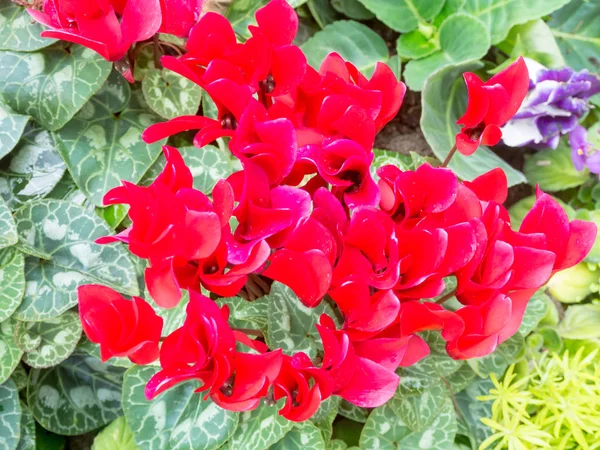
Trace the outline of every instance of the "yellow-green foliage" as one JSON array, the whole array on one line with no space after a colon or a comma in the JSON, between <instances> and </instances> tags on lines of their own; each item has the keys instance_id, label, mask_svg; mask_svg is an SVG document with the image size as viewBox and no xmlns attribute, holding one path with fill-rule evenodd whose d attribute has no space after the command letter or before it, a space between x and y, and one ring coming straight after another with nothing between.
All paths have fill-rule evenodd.
<instances>
[{"instance_id":1,"label":"yellow-green foliage","mask_svg":"<svg viewBox=\"0 0 600 450\"><path fill-rule=\"evenodd\" d=\"M553 450L600 449L600 361L596 358L598 354L597 350L586 355L581 347L573 356L567 351L563 355L553 354L546 354L538 361L534 362L534 367L530 374L519 379L515 373L515 366L510 366L501 382L492 374L493 387L487 396L479 397L482 401L493 401L492 417L481 420L493 430L493 434L482 443L479 450L490 449L528 450L548 448Z\"/></svg>"}]
</instances>

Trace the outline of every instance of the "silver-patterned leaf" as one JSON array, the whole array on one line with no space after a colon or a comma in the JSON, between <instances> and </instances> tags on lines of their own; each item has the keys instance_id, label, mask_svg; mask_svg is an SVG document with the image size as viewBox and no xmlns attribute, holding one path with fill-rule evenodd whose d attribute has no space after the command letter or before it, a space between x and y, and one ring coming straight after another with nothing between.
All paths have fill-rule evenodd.
<instances>
[{"instance_id":1,"label":"silver-patterned leaf","mask_svg":"<svg viewBox=\"0 0 600 450\"><path fill-rule=\"evenodd\" d=\"M21 411L20 438L16 450L36 450L36 431L35 420L28 407L27 404L22 401L20 403Z\"/></svg>"},{"instance_id":2,"label":"silver-patterned leaf","mask_svg":"<svg viewBox=\"0 0 600 450\"><path fill-rule=\"evenodd\" d=\"M328 399L322 402L317 411L310 419L311 422L320 429L324 440L327 442L331 439L333 432L333 423L337 416L341 398L337 396L330 396Z\"/></svg>"},{"instance_id":3,"label":"silver-patterned leaf","mask_svg":"<svg viewBox=\"0 0 600 450\"><path fill-rule=\"evenodd\" d=\"M10 210L4 201L0 197L0 249L2 249L13 245L18 242L18 236L16 232L16 226L12 214Z\"/></svg>"},{"instance_id":4,"label":"silver-patterned leaf","mask_svg":"<svg viewBox=\"0 0 600 450\"><path fill-rule=\"evenodd\" d=\"M81 323L78 314L69 311L58 317L41 322L17 322L15 329L15 342L24 351L23 362L34 368L44 368L53 366L65 360L74 352L82 333Z\"/></svg>"},{"instance_id":5,"label":"silver-patterned leaf","mask_svg":"<svg viewBox=\"0 0 600 450\"><path fill-rule=\"evenodd\" d=\"M228 442L228 450L265 450L282 439L292 428L294 423L280 416L278 412L282 405L281 400L279 405L268 406L263 404L253 411L248 411L241 414L239 425L231 439Z\"/></svg>"},{"instance_id":6,"label":"silver-patterned leaf","mask_svg":"<svg viewBox=\"0 0 600 450\"><path fill-rule=\"evenodd\" d=\"M106 83L69 123L54 134L59 150L69 169L70 173L78 186L93 204L102 207L102 198L107 191L121 184L122 179L136 184L156 159L165 140L149 145L143 142L140 137L145 128L161 119L147 110L141 89L131 89L123 77L114 71Z\"/></svg>"},{"instance_id":7,"label":"silver-patterned leaf","mask_svg":"<svg viewBox=\"0 0 600 450\"><path fill-rule=\"evenodd\" d=\"M149 107L157 114L166 119L171 119L179 116L188 115L195 115L198 111L200 104L202 92L202 88L189 80L176 73L166 69L153 69L148 71L142 83L144 97Z\"/></svg>"},{"instance_id":8,"label":"silver-patterned leaf","mask_svg":"<svg viewBox=\"0 0 600 450\"><path fill-rule=\"evenodd\" d=\"M96 343L90 341L87 336L83 335L77 346L77 350L85 353L98 359L101 359L100 345ZM135 365L126 357L113 357L104 362L114 366L119 367L127 369Z\"/></svg>"},{"instance_id":9,"label":"silver-patterned leaf","mask_svg":"<svg viewBox=\"0 0 600 450\"><path fill-rule=\"evenodd\" d=\"M233 327L239 328L258 329L266 334L268 329L268 312L270 305L268 298L264 297L251 302L239 297L223 298L216 301L219 306L227 305L230 311L229 322Z\"/></svg>"},{"instance_id":10,"label":"silver-patterned leaf","mask_svg":"<svg viewBox=\"0 0 600 450\"><path fill-rule=\"evenodd\" d=\"M519 331L520 334L525 337L536 328L539 322L545 317L548 307L549 296L544 291L544 288L534 294L527 305L527 306Z\"/></svg>"},{"instance_id":11,"label":"silver-patterned leaf","mask_svg":"<svg viewBox=\"0 0 600 450\"><path fill-rule=\"evenodd\" d=\"M268 316L268 331L266 338L269 348L282 348L284 353L305 352L311 359L317 357L317 351L321 344L320 336L315 326L319 321L320 316L325 313L331 317L336 317L331 307L326 301L322 301L317 307L312 308L306 307L289 287L276 281L272 286L268 299L269 303Z\"/></svg>"},{"instance_id":12,"label":"silver-patterned leaf","mask_svg":"<svg viewBox=\"0 0 600 450\"><path fill-rule=\"evenodd\" d=\"M488 378L492 372L498 377L502 376L509 365L515 363L524 346L524 338L519 332L498 346L496 350L490 355L480 358L475 358L467 360L467 362L475 373L482 378Z\"/></svg>"},{"instance_id":13,"label":"silver-patterned leaf","mask_svg":"<svg viewBox=\"0 0 600 450\"><path fill-rule=\"evenodd\" d=\"M470 438L475 448L488 437L492 434L492 430L488 426L481 422L481 418L491 418L492 414L491 408L493 401L479 401L477 397L490 394L488 393L494 386L490 379L477 379L468 387L462 392L455 396L456 402L460 410L460 414L458 414L460 434L464 434Z\"/></svg>"},{"instance_id":14,"label":"silver-patterned leaf","mask_svg":"<svg viewBox=\"0 0 600 450\"><path fill-rule=\"evenodd\" d=\"M464 361L460 368L455 372L441 379L446 383L446 387L452 394L456 394L462 391L470 385L477 377L475 373L467 363Z\"/></svg>"},{"instance_id":15,"label":"silver-patterned leaf","mask_svg":"<svg viewBox=\"0 0 600 450\"><path fill-rule=\"evenodd\" d=\"M53 433L69 436L83 434L105 425L121 415L121 388L124 369L105 364L88 355L75 354L59 365L46 369L34 369L30 372L29 385L27 391L27 402L36 421Z\"/></svg>"},{"instance_id":16,"label":"silver-patterned leaf","mask_svg":"<svg viewBox=\"0 0 600 450\"><path fill-rule=\"evenodd\" d=\"M42 25L34 21L25 8L17 5L10 0L0 0L0 35L3 39L0 43L0 50L9 50L23 52L29 52L41 49L53 44L57 40L40 37L40 33L45 29Z\"/></svg>"},{"instance_id":17,"label":"silver-patterned leaf","mask_svg":"<svg viewBox=\"0 0 600 450\"><path fill-rule=\"evenodd\" d=\"M161 394L152 401L147 400L144 393L146 384L152 375L156 372L156 368L136 366L127 371L124 378L123 393L123 407L126 419L133 433L140 450L210 450L219 448L229 439L237 426L239 414L222 409L210 400L204 401L203 394L194 392L198 386L197 382L192 381L180 384Z\"/></svg>"},{"instance_id":18,"label":"silver-patterned leaf","mask_svg":"<svg viewBox=\"0 0 600 450\"><path fill-rule=\"evenodd\" d=\"M22 302L25 290L24 259L24 255L14 247L0 251L0 322L3 322L10 318Z\"/></svg>"},{"instance_id":19,"label":"silver-patterned leaf","mask_svg":"<svg viewBox=\"0 0 600 450\"><path fill-rule=\"evenodd\" d=\"M365 423L367 419L370 412L368 409L359 407L345 400L342 400L339 405L339 414L342 416L359 423Z\"/></svg>"},{"instance_id":20,"label":"silver-patterned leaf","mask_svg":"<svg viewBox=\"0 0 600 450\"><path fill-rule=\"evenodd\" d=\"M0 385L0 450L15 450L19 442L21 418L21 410L18 391L13 381L10 380Z\"/></svg>"},{"instance_id":21,"label":"silver-patterned leaf","mask_svg":"<svg viewBox=\"0 0 600 450\"><path fill-rule=\"evenodd\" d=\"M408 426L398 417L388 405L375 409L369 417L362 431L360 438L360 448L372 450L423 450L427 449L438 450L450 448L454 440L457 428L455 411L452 401L448 398L429 427L421 432L412 432Z\"/></svg>"},{"instance_id":22,"label":"silver-patterned leaf","mask_svg":"<svg viewBox=\"0 0 600 450\"><path fill-rule=\"evenodd\" d=\"M82 46L73 45L67 46L60 43L39 52L26 53L0 52L0 91L5 101L13 110L33 117L35 121L48 130L56 130L64 126L101 86L109 75L112 64L93 51Z\"/></svg>"},{"instance_id":23,"label":"silver-patterned leaf","mask_svg":"<svg viewBox=\"0 0 600 450\"><path fill-rule=\"evenodd\" d=\"M405 424L412 432L423 432L431 425L446 402L449 397L447 390L441 379L435 384L428 386L424 389L420 388L416 388L412 385L410 378L405 379L401 379L401 385L393 397L388 404L394 412Z\"/></svg>"},{"instance_id":24,"label":"silver-patterned leaf","mask_svg":"<svg viewBox=\"0 0 600 450\"><path fill-rule=\"evenodd\" d=\"M56 149L55 143L50 133L31 122L26 128L20 141L8 157L3 160L0 166L0 194L8 204L11 209L16 209L28 201L42 198L49 194L61 180L66 170L66 166Z\"/></svg>"},{"instance_id":25,"label":"silver-patterned leaf","mask_svg":"<svg viewBox=\"0 0 600 450\"><path fill-rule=\"evenodd\" d=\"M26 125L29 119L28 116L15 113L8 107L0 102L0 158L2 158L8 154L15 147L24 131Z\"/></svg>"},{"instance_id":26,"label":"silver-patterned leaf","mask_svg":"<svg viewBox=\"0 0 600 450\"><path fill-rule=\"evenodd\" d=\"M278 442L270 447L270 450L323 450L325 447L325 443L323 437L319 428L314 425L310 422L306 421L301 423L295 424L293 428Z\"/></svg>"},{"instance_id":27,"label":"silver-patterned leaf","mask_svg":"<svg viewBox=\"0 0 600 450\"><path fill-rule=\"evenodd\" d=\"M129 295L139 295L134 266L124 246L119 244L99 245L93 241L98 238L112 233L107 224L98 216L73 203L57 200L41 200L29 203L15 213L19 235L30 245L51 256L52 260L46 261L32 257L28 257L25 264L26 288L25 297L15 314L16 319L27 321L41 321L58 316L77 304L76 290L79 285L94 283L102 284Z\"/></svg>"},{"instance_id":28,"label":"silver-patterned leaf","mask_svg":"<svg viewBox=\"0 0 600 450\"><path fill-rule=\"evenodd\" d=\"M9 379L21 360L23 353L15 343L14 334L14 324L12 320L6 320L0 324L0 383L4 383L8 379Z\"/></svg>"},{"instance_id":29,"label":"silver-patterned leaf","mask_svg":"<svg viewBox=\"0 0 600 450\"><path fill-rule=\"evenodd\" d=\"M191 146L181 147L178 149L191 172L193 176L193 187L210 196L213 186L221 179L226 178L241 167L238 160L232 157L229 151L224 151L212 145L208 145L202 148L198 148ZM142 185L149 185L155 180L165 167L165 158L161 155L147 172L140 183Z\"/></svg>"},{"instance_id":30,"label":"silver-patterned leaf","mask_svg":"<svg viewBox=\"0 0 600 450\"><path fill-rule=\"evenodd\" d=\"M15 383L19 391L27 387L28 381L28 374L23 365L19 363L14 370L10 377Z\"/></svg>"}]
</instances>

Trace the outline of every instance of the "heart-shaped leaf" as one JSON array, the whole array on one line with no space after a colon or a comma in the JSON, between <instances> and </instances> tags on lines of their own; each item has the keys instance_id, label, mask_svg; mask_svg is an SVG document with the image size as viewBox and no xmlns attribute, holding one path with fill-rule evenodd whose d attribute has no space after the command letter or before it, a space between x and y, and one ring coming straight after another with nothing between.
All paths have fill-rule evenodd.
<instances>
[{"instance_id":1,"label":"heart-shaped leaf","mask_svg":"<svg viewBox=\"0 0 600 450\"><path fill-rule=\"evenodd\" d=\"M399 388L394 397L390 400L389 405L394 412L412 432L424 432L433 422L438 414L449 398L447 390L441 379L436 384L419 389L413 387L410 383L410 378L406 381L403 379Z\"/></svg>"},{"instance_id":2,"label":"heart-shaped leaf","mask_svg":"<svg viewBox=\"0 0 600 450\"><path fill-rule=\"evenodd\" d=\"M136 366L128 370L125 375L123 389L124 393L123 402L124 413L140 450L212 450L221 447L231 436L237 426L239 414L222 409L210 400L203 400L203 394L194 392L199 383L193 381L180 384L161 394L152 401L147 400L144 393L146 384L152 375L156 372L156 368Z\"/></svg>"},{"instance_id":3,"label":"heart-shaped leaf","mask_svg":"<svg viewBox=\"0 0 600 450\"><path fill-rule=\"evenodd\" d=\"M539 188L545 191L552 192L561 191L584 184L590 177L588 170L577 171L572 163L570 146L563 141L557 149L537 152L527 157L523 169L529 183L534 186L539 185Z\"/></svg>"},{"instance_id":4,"label":"heart-shaped leaf","mask_svg":"<svg viewBox=\"0 0 600 450\"><path fill-rule=\"evenodd\" d=\"M124 78L114 71L105 85L64 128L55 133L58 148L69 169L77 185L90 201L97 206L102 206L102 198L108 190L121 184L121 180L137 183L159 155L164 140L148 145L141 140L140 135L147 126L161 119L147 110L142 93L139 89L131 90Z\"/></svg>"},{"instance_id":5,"label":"heart-shaped leaf","mask_svg":"<svg viewBox=\"0 0 600 450\"><path fill-rule=\"evenodd\" d=\"M0 251L0 322L3 322L11 316L22 302L25 291L24 258L23 254L13 247Z\"/></svg>"},{"instance_id":6,"label":"heart-shaped leaf","mask_svg":"<svg viewBox=\"0 0 600 450\"><path fill-rule=\"evenodd\" d=\"M321 450L326 448L321 432L318 427L307 421L295 425L280 441L269 447L269 450Z\"/></svg>"},{"instance_id":7,"label":"heart-shaped leaf","mask_svg":"<svg viewBox=\"0 0 600 450\"><path fill-rule=\"evenodd\" d=\"M24 131L29 118L28 116L15 113L7 106L0 103L0 158L2 158L11 152L21 137Z\"/></svg>"},{"instance_id":8,"label":"heart-shaped leaf","mask_svg":"<svg viewBox=\"0 0 600 450\"><path fill-rule=\"evenodd\" d=\"M282 405L281 400L279 405L269 406L265 404L260 405L257 409L242 413L240 419L240 423L231 439L228 442L228 450L234 450L242 449L247 450L265 450L282 439L292 428L294 423L280 416L278 412Z\"/></svg>"},{"instance_id":9,"label":"heart-shaped leaf","mask_svg":"<svg viewBox=\"0 0 600 450\"><path fill-rule=\"evenodd\" d=\"M25 297L15 314L17 319L25 321L39 321L56 317L77 304L76 290L79 285L94 283L103 284L130 295L139 295L134 266L125 248L121 244L111 245L98 245L93 240L113 233L104 221L94 213L72 203L56 200L40 200L29 203L15 213L19 235L30 245L51 256L50 262L31 257L26 258L25 274L27 283Z\"/></svg>"},{"instance_id":10,"label":"heart-shaped leaf","mask_svg":"<svg viewBox=\"0 0 600 450\"><path fill-rule=\"evenodd\" d=\"M67 46L60 43L41 52L26 53L0 52L0 91L7 105L19 113L28 115L48 130L57 130L66 124L74 115L102 85L110 73L111 64L95 52L82 46L73 45Z\"/></svg>"},{"instance_id":11,"label":"heart-shaped leaf","mask_svg":"<svg viewBox=\"0 0 600 450\"><path fill-rule=\"evenodd\" d=\"M16 226L11 212L6 203L0 197L0 249L14 245L18 242L18 236L16 232Z\"/></svg>"},{"instance_id":12,"label":"heart-shaped leaf","mask_svg":"<svg viewBox=\"0 0 600 450\"><path fill-rule=\"evenodd\" d=\"M121 402L121 388L124 369L104 364L90 355L75 354L59 365L46 369L34 369L30 372L27 401L35 420L48 430L54 433L69 436L83 434L103 426L122 415Z\"/></svg>"},{"instance_id":13,"label":"heart-shaped leaf","mask_svg":"<svg viewBox=\"0 0 600 450\"><path fill-rule=\"evenodd\" d=\"M375 18L374 14L367 9L361 4L359 0L331 0L331 4L335 10L345 15L351 19L356 20L369 20Z\"/></svg>"},{"instance_id":14,"label":"heart-shaped leaf","mask_svg":"<svg viewBox=\"0 0 600 450\"><path fill-rule=\"evenodd\" d=\"M14 338L14 321L9 320L0 323L0 383L4 383L9 378L20 362L23 353L16 344Z\"/></svg>"},{"instance_id":15,"label":"heart-shaped leaf","mask_svg":"<svg viewBox=\"0 0 600 450\"><path fill-rule=\"evenodd\" d=\"M139 450L134 440L134 437L126 421L125 417L119 417L112 422L95 437L91 450Z\"/></svg>"},{"instance_id":16,"label":"heart-shaped leaf","mask_svg":"<svg viewBox=\"0 0 600 450\"><path fill-rule=\"evenodd\" d=\"M9 380L3 384L0 384L0 449L5 450L14 450L17 448L19 441L21 421L21 410L18 391L13 381Z\"/></svg>"},{"instance_id":17,"label":"heart-shaped leaf","mask_svg":"<svg viewBox=\"0 0 600 450\"><path fill-rule=\"evenodd\" d=\"M148 71L142 83L142 87L145 100L150 108L157 114L166 119L171 119L179 116L196 114L200 105L202 91L201 87L174 72L164 69L161 70L153 69Z\"/></svg>"},{"instance_id":18,"label":"heart-shaped leaf","mask_svg":"<svg viewBox=\"0 0 600 450\"><path fill-rule=\"evenodd\" d=\"M36 450L36 423L26 403L22 401L20 402L21 412L20 435L18 444L16 450Z\"/></svg>"},{"instance_id":19,"label":"heart-shaped leaf","mask_svg":"<svg viewBox=\"0 0 600 450\"><path fill-rule=\"evenodd\" d=\"M40 37L40 34L45 28L40 24L34 21L25 8L17 5L10 0L0 0L0 35L3 39L0 43L0 50L9 50L23 52L29 52L41 49L53 44L57 40Z\"/></svg>"}]
</instances>

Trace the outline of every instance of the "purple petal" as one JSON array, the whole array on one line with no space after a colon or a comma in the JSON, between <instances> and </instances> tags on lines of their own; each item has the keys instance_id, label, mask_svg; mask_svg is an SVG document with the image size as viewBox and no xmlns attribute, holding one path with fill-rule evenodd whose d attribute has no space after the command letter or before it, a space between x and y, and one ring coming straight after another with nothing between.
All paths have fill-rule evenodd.
<instances>
[{"instance_id":1,"label":"purple petal","mask_svg":"<svg viewBox=\"0 0 600 450\"><path fill-rule=\"evenodd\" d=\"M586 159L586 165L592 173L596 174L600 174L600 152L596 152L590 156Z\"/></svg>"},{"instance_id":2,"label":"purple petal","mask_svg":"<svg viewBox=\"0 0 600 450\"><path fill-rule=\"evenodd\" d=\"M567 82L571 77L573 73L573 69L569 67L565 67L561 69L549 69L543 70L538 73L537 80L538 83L543 81L550 80L560 82Z\"/></svg>"},{"instance_id":3,"label":"purple petal","mask_svg":"<svg viewBox=\"0 0 600 450\"><path fill-rule=\"evenodd\" d=\"M573 163L574 167L579 171L584 170L586 163L586 154L585 149L587 145L587 132L583 126L577 126L569 135L569 141L571 148L571 156Z\"/></svg>"}]
</instances>

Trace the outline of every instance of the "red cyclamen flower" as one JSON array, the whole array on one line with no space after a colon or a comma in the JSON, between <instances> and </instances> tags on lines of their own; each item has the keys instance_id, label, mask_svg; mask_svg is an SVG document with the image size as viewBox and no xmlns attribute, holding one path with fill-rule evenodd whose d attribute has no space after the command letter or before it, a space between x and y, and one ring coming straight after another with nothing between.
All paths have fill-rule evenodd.
<instances>
[{"instance_id":1,"label":"red cyclamen flower","mask_svg":"<svg viewBox=\"0 0 600 450\"><path fill-rule=\"evenodd\" d=\"M468 91L468 103L466 112L456 123L464 126L456 137L456 146L459 152L465 155L470 155L475 152L480 145L496 145L502 137L501 127L516 114L524 99L529 89L529 78L528 71L523 58L519 57L514 63L484 83L475 73L468 72L463 75Z\"/></svg>"}]
</instances>

